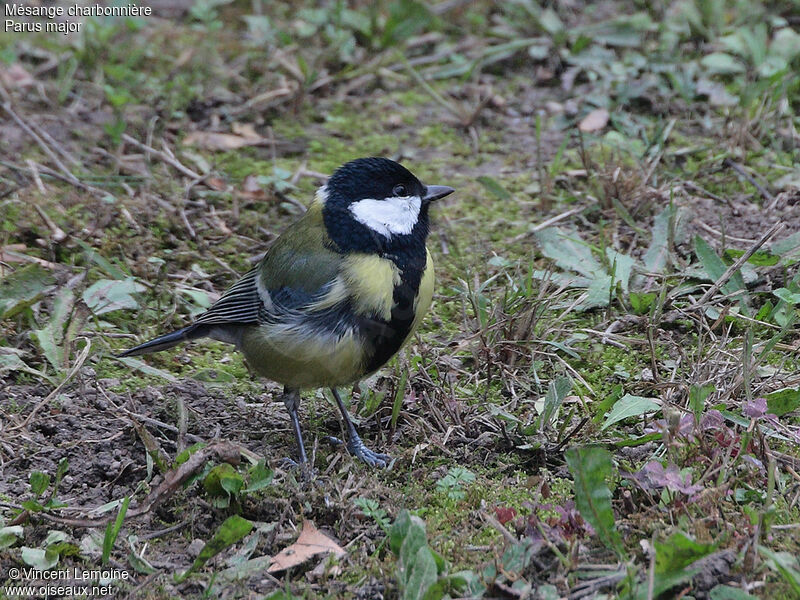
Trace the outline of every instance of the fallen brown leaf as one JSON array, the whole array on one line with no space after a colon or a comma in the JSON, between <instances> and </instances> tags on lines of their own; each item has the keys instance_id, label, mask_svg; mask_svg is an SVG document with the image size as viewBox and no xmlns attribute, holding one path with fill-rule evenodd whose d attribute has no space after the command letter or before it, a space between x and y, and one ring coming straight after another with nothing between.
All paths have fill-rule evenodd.
<instances>
[{"instance_id":1,"label":"fallen brown leaf","mask_svg":"<svg viewBox=\"0 0 800 600\"><path fill-rule=\"evenodd\" d=\"M231 150L249 146L259 145L267 143L266 139L260 136L245 136L227 133L197 131L193 132L186 136L183 143L209 150Z\"/></svg>"},{"instance_id":2,"label":"fallen brown leaf","mask_svg":"<svg viewBox=\"0 0 800 600\"><path fill-rule=\"evenodd\" d=\"M595 132L603 129L608 124L609 118L609 111L603 108L599 108L592 111L583 118L579 124L579 130L583 132Z\"/></svg>"},{"instance_id":3,"label":"fallen brown leaf","mask_svg":"<svg viewBox=\"0 0 800 600\"><path fill-rule=\"evenodd\" d=\"M13 263L32 262L48 269L54 270L58 268L57 264L25 253L31 250L23 244L12 244L0 247L0 262Z\"/></svg>"},{"instance_id":4,"label":"fallen brown leaf","mask_svg":"<svg viewBox=\"0 0 800 600\"><path fill-rule=\"evenodd\" d=\"M13 63L4 69L1 65L0 68L0 81L7 87L20 89L34 85L36 80L18 63Z\"/></svg>"},{"instance_id":5,"label":"fallen brown leaf","mask_svg":"<svg viewBox=\"0 0 800 600\"><path fill-rule=\"evenodd\" d=\"M345 555L346 551L329 537L317 529L313 522L306 520L303 524L303 528L299 537L296 542L284 549L273 558L267 572L272 573L283 571L303 563L312 557L322 554L334 553L337 557Z\"/></svg>"}]
</instances>

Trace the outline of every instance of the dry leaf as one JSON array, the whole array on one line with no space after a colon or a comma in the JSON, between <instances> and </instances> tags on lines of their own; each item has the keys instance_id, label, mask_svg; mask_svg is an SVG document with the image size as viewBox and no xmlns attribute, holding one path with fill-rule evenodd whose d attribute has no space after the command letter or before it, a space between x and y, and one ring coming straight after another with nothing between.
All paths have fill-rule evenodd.
<instances>
[{"instance_id":1,"label":"dry leaf","mask_svg":"<svg viewBox=\"0 0 800 600\"><path fill-rule=\"evenodd\" d=\"M35 81L33 77L18 63L14 63L5 68L0 67L0 81L6 86L10 88L18 88L20 89L34 85Z\"/></svg>"},{"instance_id":2,"label":"dry leaf","mask_svg":"<svg viewBox=\"0 0 800 600\"><path fill-rule=\"evenodd\" d=\"M267 194L263 187L258 183L258 176L254 175L247 175L243 181L241 190L238 192L241 197L251 200L261 200L266 198Z\"/></svg>"},{"instance_id":3,"label":"dry leaf","mask_svg":"<svg viewBox=\"0 0 800 600\"><path fill-rule=\"evenodd\" d=\"M300 535L296 542L274 556L267 571L271 573L280 572L301 564L312 557L321 554L333 553L337 556L344 556L347 552L329 537L317 529L313 522L306 520Z\"/></svg>"},{"instance_id":4,"label":"dry leaf","mask_svg":"<svg viewBox=\"0 0 800 600\"><path fill-rule=\"evenodd\" d=\"M0 262L11 263L19 263L28 262L37 264L45 268L53 270L58 268L57 264L37 257L24 254L30 250L25 244L12 244L0 247Z\"/></svg>"},{"instance_id":5,"label":"dry leaf","mask_svg":"<svg viewBox=\"0 0 800 600\"><path fill-rule=\"evenodd\" d=\"M264 140L255 130L254 126L250 123L243 123L235 122L231 124L231 128L234 134L247 138L260 140Z\"/></svg>"},{"instance_id":6,"label":"dry leaf","mask_svg":"<svg viewBox=\"0 0 800 600\"><path fill-rule=\"evenodd\" d=\"M608 124L609 118L609 111L603 108L599 108L592 111L583 118L579 124L579 130L583 132L595 132L603 129Z\"/></svg>"},{"instance_id":7,"label":"dry leaf","mask_svg":"<svg viewBox=\"0 0 800 600\"><path fill-rule=\"evenodd\" d=\"M259 136L254 137L238 135L226 133L195 131L186 136L183 143L186 145L191 145L210 150L231 150L249 146L264 144L268 141L264 138Z\"/></svg>"}]
</instances>

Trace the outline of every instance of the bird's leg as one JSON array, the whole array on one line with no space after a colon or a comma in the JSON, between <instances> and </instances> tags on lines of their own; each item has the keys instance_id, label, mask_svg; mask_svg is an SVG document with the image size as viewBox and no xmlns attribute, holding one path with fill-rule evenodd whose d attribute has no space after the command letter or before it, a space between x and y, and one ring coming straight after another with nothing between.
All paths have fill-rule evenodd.
<instances>
[{"instance_id":1,"label":"bird's leg","mask_svg":"<svg viewBox=\"0 0 800 600\"><path fill-rule=\"evenodd\" d=\"M349 453L370 465L374 467L386 467L392 459L390 455L375 452L366 447L358 434L345 406L336 388L331 388L331 391L337 403L345 423L347 439L346 447Z\"/></svg>"},{"instance_id":2,"label":"bird's leg","mask_svg":"<svg viewBox=\"0 0 800 600\"><path fill-rule=\"evenodd\" d=\"M297 411L300 403L300 392L297 390L286 388L284 390L283 401L290 417L294 431L299 453L299 464L304 466L307 462L307 458L303 440Z\"/></svg>"}]
</instances>

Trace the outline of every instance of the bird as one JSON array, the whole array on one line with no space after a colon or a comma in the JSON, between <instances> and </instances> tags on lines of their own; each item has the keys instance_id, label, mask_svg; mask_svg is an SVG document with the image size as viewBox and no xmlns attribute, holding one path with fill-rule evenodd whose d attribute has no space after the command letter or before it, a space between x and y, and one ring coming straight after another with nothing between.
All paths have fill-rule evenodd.
<instances>
[{"instance_id":1,"label":"bird","mask_svg":"<svg viewBox=\"0 0 800 600\"><path fill-rule=\"evenodd\" d=\"M434 288L434 266L427 244L430 204L456 191L450 186L424 184L400 163L381 157L357 158L339 167L319 189L306 212L275 239L261 260L226 291L214 304L188 325L120 353L122 358L170 349L183 342L206 337L234 345L255 373L283 385L282 399L289 415L296 442L300 466L308 463L298 413L302 390L330 388L343 418L348 453L373 467L387 467L392 456L371 450L362 442L337 388L360 381L385 365L411 336L430 307Z\"/></svg>"}]
</instances>

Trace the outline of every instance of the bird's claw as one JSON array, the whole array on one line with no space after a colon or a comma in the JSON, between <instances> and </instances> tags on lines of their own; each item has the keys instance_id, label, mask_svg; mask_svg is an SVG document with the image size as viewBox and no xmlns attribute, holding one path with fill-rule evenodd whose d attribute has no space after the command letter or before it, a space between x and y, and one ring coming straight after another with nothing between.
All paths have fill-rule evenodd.
<instances>
[{"instance_id":1,"label":"bird's claw","mask_svg":"<svg viewBox=\"0 0 800 600\"><path fill-rule=\"evenodd\" d=\"M349 454L359 459L372 467L385 468L391 463L392 457L387 454L379 453L375 452L368 448L358 436L353 437L346 443L339 438L334 436L327 436L327 441L335 446L346 446Z\"/></svg>"},{"instance_id":2,"label":"bird's claw","mask_svg":"<svg viewBox=\"0 0 800 600\"><path fill-rule=\"evenodd\" d=\"M385 468L390 464L392 459L390 455L381 453L377 453L366 447L359 437L354 437L347 441L347 451L353 456L358 458L372 467Z\"/></svg>"}]
</instances>

